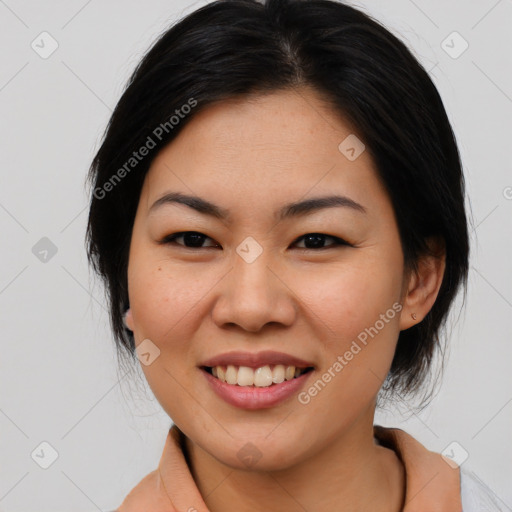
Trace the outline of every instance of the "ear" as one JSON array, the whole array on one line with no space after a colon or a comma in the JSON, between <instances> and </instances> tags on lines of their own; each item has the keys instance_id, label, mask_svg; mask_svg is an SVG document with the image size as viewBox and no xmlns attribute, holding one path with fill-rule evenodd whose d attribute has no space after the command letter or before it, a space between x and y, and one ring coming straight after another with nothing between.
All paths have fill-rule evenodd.
<instances>
[{"instance_id":1,"label":"ear","mask_svg":"<svg viewBox=\"0 0 512 512\"><path fill-rule=\"evenodd\" d=\"M446 256L444 244L442 240L430 238L428 242L430 252L419 257L416 270L412 270L408 273L404 287L406 291L402 299L403 309L401 313L400 324L400 330L405 330L422 321L431 309L434 304L439 292L443 279L446 263ZM414 314L416 318L411 317Z\"/></svg>"},{"instance_id":2,"label":"ear","mask_svg":"<svg viewBox=\"0 0 512 512\"><path fill-rule=\"evenodd\" d=\"M124 324L126 327L128 329L132 331L134 330L133 319L132 313L130 308L128 308L123 317Z\"/></svg>"}]
</instances>

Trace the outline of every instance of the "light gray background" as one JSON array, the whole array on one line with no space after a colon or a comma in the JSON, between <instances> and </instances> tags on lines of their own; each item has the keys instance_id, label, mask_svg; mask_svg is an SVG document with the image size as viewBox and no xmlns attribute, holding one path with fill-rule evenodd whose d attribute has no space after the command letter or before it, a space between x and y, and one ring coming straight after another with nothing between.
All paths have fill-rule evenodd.
<instances>
[{"instance_id":1,"label":"light gray background","mask_svg":"<svg viewBox=\"0 0 512 512\"><path fill-rule=\"evenodd\" d=\"M83 180L108 118L132 70L152 41L174 21L206 2L149 0L142 2L85 0L45 1L0 0L0 145L1 151L0 224L1 228L0 307L1 322L0 425L0 511L80 511L109 510L118 506L132 487L157 466L170 421L148 388L139 393L132 376L118 370L102 291L88 270L83 242L88 202ZM512 273L512 187L510 148L512 108L512 2L508 0L455 1L363 0L353 3L379 19L412 47L440 90L460 144L473 211L472 254L467 307L452 331L450 356L439 396L420 414L378 413L378 423L404 428L432 450L441 452L455 440L470 454L463 465L494 490L504 506L512 507L512 378ZM50 33L60 46L45 60L30 47L44 30ZM58 452L58 459L44 470L30 457L33 451L48 457L51 449L39 446L45 440ZM58 248L42 262L31 249L45 236ZM451 32L457 31L470 45L457 59L447 54L440 44L448 38L452 53L462 48Z\"/></svg>"}]
</instances>

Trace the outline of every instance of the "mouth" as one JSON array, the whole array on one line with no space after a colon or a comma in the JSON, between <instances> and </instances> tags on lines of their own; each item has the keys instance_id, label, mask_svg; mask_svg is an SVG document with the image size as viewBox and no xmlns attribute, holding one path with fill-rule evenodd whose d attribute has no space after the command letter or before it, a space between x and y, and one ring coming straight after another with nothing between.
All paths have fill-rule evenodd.
<instances>
[{"instance_id":1,"label":"mouth","mask_svg":"<svg viewBox=\"0 0 512 512\"><path fill-rule=\"evenodd\" d=\"M234 386L253 388L267 388L276 386L286 381L290 381L298 378L307 373L311 372L315 368L312 366L304 367L300 367L292 365L273 364L271 365L265 365L255 368L244 366L231 365L201 366L200 368L216 379L226 384Z\"/></svg>"}]
</instances>

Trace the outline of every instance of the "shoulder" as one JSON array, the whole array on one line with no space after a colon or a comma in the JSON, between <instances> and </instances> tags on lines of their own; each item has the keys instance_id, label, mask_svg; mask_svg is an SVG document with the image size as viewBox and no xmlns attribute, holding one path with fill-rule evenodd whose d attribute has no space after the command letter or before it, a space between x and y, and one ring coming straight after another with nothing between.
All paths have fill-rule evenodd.
<instances>
[{"instance_id":1,"label":"shoulder","mask_svg":"<svg viewBox=\"0 0 512 512\"><path fill-rule=\"evenodd\" d=\"M461 496L463 512L505 512L505 509L500 506L493 492L480 481L474 477L472 473L461 468L460 470Z\"/></svg>"},{"instance_id":2,"label":"shoulder","mask_svg":"<svg viewBox=\"0 0 512 512\"><path fill-rule=\"evenodd\" d=\"M145 477L131 490L122 503L114 512L140 512L140 510L165 510L170 512L174 510L168 499L163 495L159 477L158 470L154 470Z\"/></svg>"}]
</instances>

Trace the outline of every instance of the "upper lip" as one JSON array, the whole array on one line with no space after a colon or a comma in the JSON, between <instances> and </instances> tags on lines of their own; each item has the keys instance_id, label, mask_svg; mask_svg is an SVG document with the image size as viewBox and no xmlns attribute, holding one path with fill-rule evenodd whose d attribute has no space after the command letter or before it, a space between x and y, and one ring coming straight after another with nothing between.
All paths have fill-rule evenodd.
<instances>
[{"instance_id":1,"label":"upper lip","mask_svg":"<svg viewBox=\"0 0 512 512\"><path fill-rule=\"evenodd\" d=\"M287 366L293 366L300 368L315 367L312 363L306 361L295 356L281 352L272 351L268 350L255 353L236 351L220 354L202 362L199 366L205 366L209 367L234 365L235 366L245 366L255 368L261 367L267 365L274 365L281 364Z\"/></svg>"}]
</instances>

